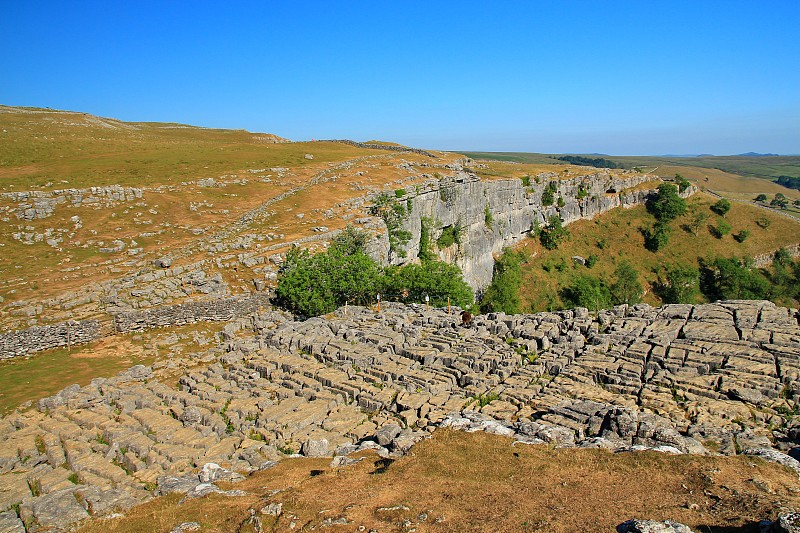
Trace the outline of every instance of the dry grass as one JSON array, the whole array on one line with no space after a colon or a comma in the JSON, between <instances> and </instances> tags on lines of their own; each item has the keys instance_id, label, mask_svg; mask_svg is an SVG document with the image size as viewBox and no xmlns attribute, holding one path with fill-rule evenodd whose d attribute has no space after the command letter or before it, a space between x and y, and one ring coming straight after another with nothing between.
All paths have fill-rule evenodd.
<instances>
[{"instance_id":1,"label":"dry grass","mask_svg":"<svg viewBox=\"0 0 800 533\"><path fill-rule=\"evenodd\" d=\"M324 527L329 531L353 531L362 526L382 531L488 531L607 532L630 517L684 522L698 532L757 531L757 520L776 516L780 506L795 507L800 503L797 487L797 475L781 467L748 457L670 456L653 452L613 454L603 450L556 450L546 446L512 446L509 439L481 433L470 434L441 430L432 439L415 446L412 454L387 466L376 456L368 454L360 464L342 469L328 469L328 459L287 459L274 469L254 475L236 486L252 495L239 498L212 497L176 505L177 497L160 498L131 511L126 518L89 523L82 532L168 531L181 521L200 521L204 531L237 531L250 515L248 509L260 510L268 502L282 502L284 514L277 520L262 515L265 531L286 531L294 521L296 530L318 529L328 519L346 518L347 525ZM246 526L240 531L253 531Z\"/></svg>"},{"instance_id":2,"label":"dry grass","mask_svg":"<svg viewBox=\"0 0 800 533\"><path fill-rule=\"evenodd\" d=\"M752 199L760 193L771 195L782 193L788 197L795 198L800 197L800 191L796 191L786 188L766 179L753 177L746 177L711 168L676 166L661 166L653 173L667 178L679 174L692 181L697 185L724 195L742 196L747 199Z\"/></svg>"}]
</instances>

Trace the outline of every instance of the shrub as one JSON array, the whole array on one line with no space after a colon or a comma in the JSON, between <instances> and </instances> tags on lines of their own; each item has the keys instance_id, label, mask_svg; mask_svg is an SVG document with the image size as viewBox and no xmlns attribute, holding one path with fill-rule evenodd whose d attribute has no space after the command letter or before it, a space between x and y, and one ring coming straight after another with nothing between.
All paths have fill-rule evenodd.
<instances>
[{"instance_id":1,"label":"shrub","mask_svg":"<svg viewBox=\"0 0 800 533\"><path fill-rule=\"evenodd\" d=\"M565 205L565 201L563 197L564 196L559 196L557 203L557 205L559 208L563 208Z\"/></svg>"},{"instance_id":2,"label":"shrub","mask_svg":"<svg viewBox=\"0 0 800 533\"><path fill-rule=\"evenodd\" d=\"M526 187L530 187L531 185L531 177L528 175L526 175L521 177L521 181L523 186Z\"/></svg>"},{"instance_id":3,"label":"shrub","mask_svg":"<svg viewBox=\"0 0 800 533\"><path fill-rule=\"evenodd\" d=\"M541 230L540 237L541 244L548 250L555 250L563 241L569 237L569 231L562 224L561 217L554 215L548 219L548 224L545 228Z\"/></svg>"},{"instance_id":4,"label":"shrub","mask_svg":"<svg viewBox=\"0 0 800 533\"><path fill-rule=\"evenodd\" d=\"M561 297L569 304L576 307L585 307L592 311L597 311L610 306L611 296L609 289L603 281L594 277L583 275L579 275L570 285L561 290Z\"/></svg>"},{"instance_id":5,"label":"shrub","mask_svg":"<svg viewBox=\"0 0 800 533\"><path fill-rule=\"evenodd\" d=\"M431 260L421 264L410 264L400 267L390 267L381 281L383 293L387 295L387 299L392 297L405 302L424 303L426 294L430 299L430 304L434 306L444 306L448 304L448 296L451 304L465 308L472 303L474 298L473 291L464 280L462 272L457 266L448 264L440 261Z\"/></svg>"},{"instance_id":6,"label":"shrub","mask_svg":"<svg viewBox=\"0 0 800 533\"><path fill-rule=\"evenodd\" d=\"M411 233L403 229L402 225L408 215L408 211L405 205L399 202L394 198L384 193L374 199L371 211L374 215L378 216L383 219L387 227L390 245L390 250L396 253L401 257L405 257L404 245L411 239Z\"/></svg>"},{"instance_id":7,"label":"shrub","mask_svg":"<svg viewBox=\"0 0 800 533\"><path fill-rule=\"evenodd\" d=\"M667 245L669 238L669 228L667 224L662 222L657 222L653 227L644 231L645 241L645 247L652 252L656 252Z\"/></svg>"},{"instance_id":8,"label":"shrub","mask_svg":"<svg viewBox=\"0 0 800 533\"><path fill-rule=\"evenodd\" d=\"M723 216L730 210L731 204L729 200L722 198L711 206L711 210L718 214L718 215Z\"/></svg>"},{"instance_id":9,"label":"shrub","mask_svg":"<svg viewBox=\"0 0 800 533\"><path fill-rule=\"evenodd\" d=\"M558 190L558 182L554 181L549 182L542 195L542 206L549 206L553 205L555 198L555 194Z\"/></svg>"},{"instance_id":10,"label":"shrub","mask_svg":"<svg viewBox=\"0 0 800 533\"><path fill-rule=\"evenodd\" d=\"M405 196L406 192L405 189L401 189L394 190L396 198L400 198L404 196Z\"/></svg>"},{"instance_id":11,"label":"shrub","mask_svg":"<svg viewBox=\"0 0 800 533\"><path fill-rule=\"evenodd\" d=\"M494 264L492 282L485 292L481 301L480 307L483 312L504 312L510 314L521 313L521 305L519 294L522 281L522 264L527 261L527 256L522 252L516 252L512 250L506 250L503 254Z\"/></svg>"},{"instance_id":12,"label":"shrub","mask_svg":"<svg viewBox=\"0 0 800 533\"><path fill-rule=\"evenodd\" d=\"M441 249L446 248L454 244L460 245L464 229L459 220L453 225L444 227L440 236L437 240L437 246Z\"/></svg>"},{"instance_id":13,"label":"shrub","mask_svg":"<svg viewBox=\"0 0 800 533\"><path fill-rule=\"evenodd\" d=\"M734 299L764 299L768 296L770 289L769 281L759 270L751 267L748 261L734 257L730 258L718 258L712 261L701 261L701 289L711 300Z\"/></svg>"},{"instance_id":14,"label":"shrub","mask_svg":"<svg viewBox=\"0 0 800 533\"><path fill-rule=\"evenodd\" d=\"M418 258L423 262L435 259L435 254L431 251L430 234L430 228L432 223L431 219L427 217L423 217L420 222L421 227L420 232L419 247Z\"/></svg>"},{"instance_id":15,"label":"shrub","mask_svg":"<svg viewBox=\"0 0 800 533\"><path fill-rule=\"evenodd\" d=\"M677 182L679 190L681 193L687 190L691 186L691 182L687 179L680 175L681 174L676 173L675 177L675 181Z\"/></svg>"},{"instance_id":16,"label":"shrub","mask_svg":"<svg viewBox=\"0 0 800 533\"><path fill-rule=\"evenodd\" d=\"M377 264L362 252L348 255L338 252L335 248L323 253L312 255L306 250L301 251L294 247L288 254L276 290L276 299L281 306L295 313L305 316L316 316L330 312L346 302L364 304L369 303L379 289L381 271Z\"/></svg>"},{"instance_id":17,"label":"shrub","mask_svg":"<svg viewBox=\"0 0 800 533\"><path fill-rule=\"evenodd\" d=\"M720 239L726 235L730 234L732 230L732 226L723 219L719 219L716 226L712 228L712 233L716 238Z\"/></svg>"},{"instance_id":18,"label":"shrub","mask_svg":"<svg viewBox=\"0 0 800 533\"><path fill-rule=\"evenodd\" d=\"M577 192L577 199L583 199L587 197L588 195L588 191L584 185L580 185Z\"/></svg>"},{"instance_id":19,"label":"shrub","mask_svg":"<svg viewBox=\"0 0 800 533\"><path fill-rule=\"evenodd\" d=\"M591 254L586 260L585 265L587 268L591 268L597 263L598 257L597 255L593 254Z\"/></svg>"},{"instance_id":20,"label":"shrub","mask_svg":"<svg viewBox=\"0 0 800 533\"><path fill-rule=\"evenodd\" d=\"M759 194L755 199L755 201L760 202L766 202L768 199L767 195L762 193L763 194Z\"/></svg>"},{"instance_id":21,"label":"shrub","mask_svg":"<svg viewBox=\"0 0 800 533\"><path fill-rule=\"evenodd\" d=\"M665 281L661 284L660 293L664 303L692 303L699 289L699 270L688 265L676 264L666 268Z\"/></svg>"},{"instance_id":22,"label":"shrub","mask_svg":"<svg viewBox=\"0 0 800 533\"><path fill-rule=\"evenodd\" d=\"M685 213L686 209L686 201L678 195L678 189L674 184L664 183L659 186L658 192L647 204L648 210L660 221L668 222Z\"/></svg>"},{"instance_id":23,"label":"shrub","mask_svg":"<svg viewBox=\"0 0 800 533\"><path fill-rule=\"evenodd\" d=\"M742 243L748 238L750 234L750 230L743 229L737 233L733 236L736 241L740 243Z\"/></svg>"},{"instance_id":24,"label":"shrub","mask_svg":"<svg viewBox=\"0 0 800 533\"><path fill-rule=\"evenodd\" d=\"M771 219L765 216L761 216L756 220L756 224L763 229L767 229L771 224Z\"/></svg>"},{"instance_id":25,"label":"shrub","mask_svg":"<svg viewBox=\"0 0 800 533\"><path fill-rule=\"evenodd\" d=\"M488 228L492 229L493 217L489 204L487 203L485 207L484 214L485 224Z\"/></svg>"},{"instance_id":26,"label":"shrub","mask_svg":"<svg viewBox=\"0 0 800 533\"><path fill-rule=\"evenodd\" d=\"M639 303L644 293L644 289L639 281L639 275L635 268L626 259L620 262L615 271L616 282L610 286L610 290L613 304L632 304Z\"/></svg>"}]
</instances>

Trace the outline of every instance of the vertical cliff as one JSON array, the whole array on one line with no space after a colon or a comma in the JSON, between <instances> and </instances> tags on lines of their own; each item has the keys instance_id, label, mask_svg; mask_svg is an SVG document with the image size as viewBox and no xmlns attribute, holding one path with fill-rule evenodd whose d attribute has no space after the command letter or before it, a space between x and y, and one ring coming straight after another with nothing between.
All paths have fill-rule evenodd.
<instances>
[{"instance_id":1,"label":"vertical cliff","mask_svg":"<svg viewBox=\"0 0 800 533\"><path fill-rule=\"evenodd\" d=\"M402 228L410 232L411 238L404 247L405 256L388 250L385 238L378 254L384 263L403 264L417 260L420 249L420 237L423 224L428 228L431 251L441 260L458 265L464 273L466 281L479 293L491 283L494 258L504 248L516 244L526 237L534 224L545 225L548 218L557 214L566 224L581 219L588 219L617 207L630 207L644 203L657 186L652 177L621 171L611 174L601 171L589 175L560 179L556 173L543 173L531 178L528 184L519 179L482 180L469 171L460 170L451 176L431 181L407 191L405 196L397 200L411 207ZM437 241L444 233L455 236L458 241L446 246L437 246ZM545 206L542 198L548 188L552 192L553 204Z\"/></svg>"}]
</instances>

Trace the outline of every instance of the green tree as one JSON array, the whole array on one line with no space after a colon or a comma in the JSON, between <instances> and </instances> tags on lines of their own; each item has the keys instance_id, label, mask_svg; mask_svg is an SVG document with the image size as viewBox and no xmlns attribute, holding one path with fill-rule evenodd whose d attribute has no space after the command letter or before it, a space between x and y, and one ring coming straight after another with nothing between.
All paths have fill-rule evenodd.
<instances>
[{"instance_id":1,"label":"green tree","mask_svg":"<svg viewBox=\"0 0 800 533\"><path fill-rule=\"evenodd\" d=\"M763 194L759 194L755 199L755 201L760 202L766 202L768 199L767 195L762 193Z\"/></svg>"},{"instance_id":2,"label":"green tree","mask_svg":"<svg viewBox=\"0 0 800 533\"><path fill-rule=\"evenodd\" d=\"M665 281L662 285L661 294L664 303L692 303L696 297L699 287L700 275L698 269L688 265L680 264L675 264L667 267L665 275Z\"/></svg>"},{"instance_id":3,"label":"green tree","mask_svg":"<svg viewBox=\"0 0 800 533\"><path fill-rule=\"evenodd\" d=\"M669 239L670 229L668 225L661 221L659 221L651 228L644 230L645 243L645 247L652 252L656 252L666 246Z\"/></svg>"},{"instance_id":4,"label":"green tree","mask_svg":"<svg viewBox=\"0 0 800 533\"><path fill-rule=\"evenodd\" d=\"M349 224L340 234L335 237L329 249L342 255L352 255L358 253L366 253L366 246L370 239L370 235L366 232L358 229Z\"/></svg>"},{"instance_id":5,"label":"green tree","mask_svg":"<svg viewBox=\"0 0 800 533\"><path fill-rule=\"evenodd\" d=\"M674 184L664 183L659 186L658 191L654 197L649 201L647 207L656 218L660 221L668 222L685 213L686 209L686 201L678 195L678 189Z\"/></svg>"},{"instance_id":6,"label":"green tree","mask_svg":"<svg viewBox=\"0 0 800 533\"><path fill-rule=\"evenodd\" d=\"M742 243L749 237L750 233L750 231L746 229L743 229L734 235L734 238L737 242Z\"/></svg>"},{"instance_id":7,"label":"green tree","mask_svg":"<svg viewBox=\"0 0 800 533\"><path fill-rule=\"evenodd\" d=\"M603 281L595 277L584 275L578 275L570 285L561 290L561 295L562 299L569 304L576 307L585 307L592 311L596 311L610 307L611 299L611 294L609 289Z\"/></svg>"},{"instance_id":8,"label":"green tree","mask_svg":"<svg viewBox=\"0 0 800 533\"><path fill-rule=\"evenodd\" d=\"M723 219L718 219L716 227L713 228L714 237L720 239L726 235L730 234L732 230L732 226L727 222Z\"/></svg>"},{"instance_id":9,"label":"green tree","mask_svg":"<svg viewBox=\"0 0 800 533\"><path fill-rule=\"evenodd\" d=\"M556 250L560 244L569 237L569 230L563 226L560 216L554 215L548 219L548 225L542 229L539 236L541 244L548 250Z\"/></svg>"},{"instance_id":10,"label":"green tree","mask_svg":"<svg viewBox=\"0 0 800 533\"><path fill-rule=\"evenodd\" d=\"M746 261L734 257L730 258L718 258L711 261L701 261L701 288L706 295L711 300L740 299L764 299L768 297L770 292L769 280L757 269L754 268Z\"/></svg>"},{"instance_id":11,"label":"green tree","mask_svg":"<svg viewBox=\"0 0 800 533\"><path fill-rule=\"evenodd\" d=\"M610 290L613 304L635 304L640 302L644 293L644 289L639 281L639 275L635 268L627 260L623 260L617 266L615 270L615 274L616 281L611 285Z\"/></svg>"},{"instance_id":12,"label":"green tree","mask_svg":"<svg viewBox=\"0 0 800 533\"><path fill-rule=\"evenodd\" d=\"M347 302L364 304L369 302L380 286L381 271L377 264L362 252L346 255L334 249L323 253L312 255L307 251L294 248L288 253L276 290L276 298L281 306L295 313L305 316L316 316L330 312Z\"/></svg>"},{"instance_id":13,"label":"green tree","mask_svg":"<svg viewBox=\"0 0 800 533\"><path fill-rule=\"evenodd\" d=\"M485 292L481 301L480 307L483 312L503 312L509 314L517 314L522 311L519 293L522 282L522 264L527 261L527 256L522 252L516 252L509 249L494 263L492 282Z\"/></svg>"},{"instance_id":14,"label":"green tree","mask_svg":"<svg viewBox=\"0 0 800 533\"><path fill-rule=\"evenodd\" d=\"M730 209L731 205L730 201L724 198L722 198L711 206L711 210L721 216L725 216Z\"/></svg>"},{"instance_id":15,"label":"green tree","mask_svg":"<svg viewBox=\"0 0 800 533\"><path fill-rule=\"evenodd\" d=\"M399 267L389 267L383 280L383 293L387 295L387 299L393 298L408 302L425 303L425 296L429 296L431 305L439 307L447 305L449 296L451 304L465 308L473 302L474 298L473 291L464 280L462 272L457 266L448 264L440 261L431 260L421 264L410 264Z\"/></svg>"}]
</instances>

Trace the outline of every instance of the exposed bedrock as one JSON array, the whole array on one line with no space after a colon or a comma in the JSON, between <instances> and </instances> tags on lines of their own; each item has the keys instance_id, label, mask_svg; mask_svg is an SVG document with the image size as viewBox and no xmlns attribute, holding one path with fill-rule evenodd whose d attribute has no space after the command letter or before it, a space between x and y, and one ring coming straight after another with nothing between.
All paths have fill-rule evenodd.
<instances>
[{"instance_id":1,"label":"exposed bedrock","mask_svg":"<svg viewBox=\"0 0 800 533\"><path fill-rule=\"evenodd\" d=\"M282 312L258 312L227 325L221 344L211 350L145 367L140 365L109 379L96 379L84 387L74 385L38 402L38 410L0 418L0 512L17 507L26 523L55 527L123 510L158 493L181 491L192 497L205 490L222 491L203 482L213 472L236 478L216 465L241 473L268 468L284 455L297 452L314 457L345 456L368 447L385 456L401 455L439 427L496 433L529 444L546 443L561 447L596 447L618 452L649 450L675 454L751 454L800 470L794 456L800 440L797 412L800 395L800 328L797 311L762 301L729 301L703 305L621 306L591 316L586 309L524 315L487 314L475 317L471 327L461 327L456 312L385 302L381 313L362 307L343 308L328 316L296 321ZM347 457L339 457L334 464L347 464Z\"/></svg>"},{"instance_id":2,"label":"exposed bedrock","mask_svg":"<svg viewBox=\"0 0 800 533\"><path fill-rule=\"evenodd\" d=\"M388 240L378 251L383 261L398 264L414 261L418 254L423 219L429 220L431 235L431 249L444 261L457 264L462 270L466 281L479 293L491 283L494 258L504 248L518 243L525 238L535 223L543 227L550 216L557 215L567 224L580 219L589 219L617 207L627 208L643 204L655 190L644 185L653 181L652 177L634 173L624 174L620 177L601 172L569 179L560 179L555 173L543 173L531 179L529 186L524 186L520 179L508 179L483 181L469 171L458 171L454 176L430 182L417 189L408 189L401 201L409 200L412 207L403 227L413 235L405 247L406 257L388 251ZM443 249L436 247L436 241L445 228L462 228L460 242ZM553 205L543 206L542 196L550 183L556 188ZM696 190L691 188L682 195L688 196ZM558 207L558 198L563 198L563 207Z\"/></svg>"}]
</instances>

